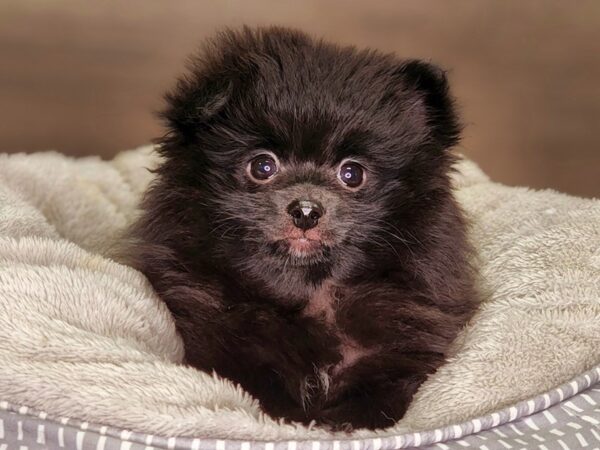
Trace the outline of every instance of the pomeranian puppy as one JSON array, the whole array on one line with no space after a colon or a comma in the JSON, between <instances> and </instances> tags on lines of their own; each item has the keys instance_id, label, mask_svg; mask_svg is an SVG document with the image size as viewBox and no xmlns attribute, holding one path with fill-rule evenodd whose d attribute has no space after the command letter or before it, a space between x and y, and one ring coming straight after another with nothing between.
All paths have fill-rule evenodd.
<instances>
[{"instance_id":1,"label":"pomeranian puppy","mask_svg":"<svg viewBox=\"0 0 600 450\"><path fill-rule=\"evenodd\" d=\"M212 371L237 383L258 399L265 412L274 417L306 423L313 421L330 429L377 428L389 426L402 417L419 385L443 363L450 345L474 311L477 298L464 217L453 196L449 174L455 159L449 150L459 139L460 128L444 72L428 63L317 41L300 32L281 28L245 29L220 33L191 62L189 71L166 97L168 104L163 114L168 128L157 149L164 159L142 203L142 215L133 228L132 264L146 275L171 312L185 345L186 363L204 371Z\"/></svg>"}]
</instances>

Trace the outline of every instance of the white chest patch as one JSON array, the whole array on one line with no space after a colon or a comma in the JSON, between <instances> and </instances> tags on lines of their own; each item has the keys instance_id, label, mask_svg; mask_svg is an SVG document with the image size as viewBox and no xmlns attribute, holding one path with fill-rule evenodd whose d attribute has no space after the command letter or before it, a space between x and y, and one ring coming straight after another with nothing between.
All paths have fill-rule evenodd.
<instances>
[{"instance_id":1,"label":"white chest patch","mask_svg":"<svg viewBox=\"0 0 600 450\"><path fill-rule=\"evenodd\" d=\"M335 294L335 287L330 283L325 283L311 298L305 308L304 314L324 321L340 339L341 343L338 349L342 357L342 361L335 366L329 369L329 375L334 376L339 374L345 369L351 366L364 357L373 354L376 350L365 348L337 327L335 315L340 300Z\"/></svg>"},{"instance_id":2,"label":"white chest patch","mask_svg":"<svg viewBox=\"0 0 600 450\"><path fill-rule=\"evenodd\" d=\"M310 299L304 310L304 315L324 320L328 324L335 327L335 312L339 299L336 298L334 294L335 288L329 283L324 283L313 295Z\"/></svg>"},{"instance_id":3,"label":"white chest patch","mask_svg":"<svg viewBox=\"0 0 600 450\"><path fill-rule=\"evenodd\" d=\"M331 389L335 390L342 385L341 375L345 370L358 362L362 358L376 353L376 348L365 348L340 329L336 322L336 313L340 300L335 294L335 287L327 282L311 297L304 310L304 315L320 320L339 338L340 344L337 349L341 357L341 361L332 366L315 366L315 375L307 377L301 389L302 404L304 408L311 404L313 396L322 393L327 397Z\"/></svg>"}]
</instances>

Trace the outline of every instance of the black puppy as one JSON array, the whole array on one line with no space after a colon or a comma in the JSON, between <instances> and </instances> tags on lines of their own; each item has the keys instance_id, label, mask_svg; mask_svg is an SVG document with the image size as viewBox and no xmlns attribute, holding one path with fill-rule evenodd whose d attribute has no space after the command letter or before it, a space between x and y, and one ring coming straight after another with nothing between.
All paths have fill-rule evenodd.
<instances>
[{"instance_id":1,"label":"black puppy","mask_svg":"<svg viewBox=\"0 0 600 450\"><path fill-rule=\"evenodd\" d=\"M158 146L164 160L144 200L142 217L133 228L133 264L145 273L174 316L185 345L187 363L238 382L256 397L269 415L305 422L313 420L337 428L389 426L402 417L418 386L443 363L449 345L474 311L476 295L463 217L451 191L449 173L455 160L449 150L458 140L460 129L443 71L424 62L399 60L392 55L318 42L299 32L279 28L223 32L192 60L190 71L167 96L168 106L164 114L169 130Z\"/></svg>"}]
</instances>

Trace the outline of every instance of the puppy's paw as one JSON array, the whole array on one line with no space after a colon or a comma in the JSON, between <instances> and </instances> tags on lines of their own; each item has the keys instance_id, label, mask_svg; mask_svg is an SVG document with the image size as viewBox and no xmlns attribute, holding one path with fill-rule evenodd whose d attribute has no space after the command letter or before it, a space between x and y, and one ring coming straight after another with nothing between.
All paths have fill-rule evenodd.
<instances>
[{"instance_id":1,"label":"puppy's paw","mask_svg":"<svg viewBox=\"0 0 600 450\"><path fill-rule=\"evenodd\" d=\"M338 401L331 405L327 405L320 410L316 419L317 423L322 425L334 431L341 431L350 432L355 429L364 428L372 429L385 428L393 425L398 420L390 416L394 413L390 411L386 411L380 399L374 398L364 395L356 395L347 397Z\"/></svg>"},{"instance_id":2,"label":"puppy's paw","mask_svg":"<svg viewBox=\"0 0 600 450\"><path fill-rule=\"evenodd\" d=\"M326 400L329 392L331 380L329 373L328 366L321 368L314 366L314 372L304 377L300 384L300 397L302 406L304 411L308 412L313 408L322 405Z\"/></svg>"}]
</instances>

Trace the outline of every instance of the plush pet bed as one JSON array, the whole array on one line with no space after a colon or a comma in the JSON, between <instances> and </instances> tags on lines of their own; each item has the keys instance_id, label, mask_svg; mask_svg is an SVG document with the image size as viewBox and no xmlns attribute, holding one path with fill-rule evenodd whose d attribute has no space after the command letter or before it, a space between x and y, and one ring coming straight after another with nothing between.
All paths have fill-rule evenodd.
<instances>
[{"instance_id":1,"label":"plush pet bed","mask_svg":"<svg viewBox=\"0 0 600 450\"><path fill-rule=\"evenodd\" d=\"M120 232L135 217L135 205L153 175L148 171L157 161L150 146L120 154L111 162L95 158L71 159L56 153L0 155L0 449L24 447L34 448L200 448L224 450L276 449L345 450L400 448L435 444L435 448L529 448L529 444L542 448L600 447L600 201L573 197L550 191L536 191L493 184L471 161L460 162L455 180L458 198L472 221L472 238L479 251L483 286L487 295L476 316L460 336L450 360L422 386L405 417L396 426L375 433L360 429L352 434L330 433L318 428L278 423L261 413L257 402L229 381L180 365L183 352L171 318L143 275L110 259Z\"/></svg>"}]
</instances>

